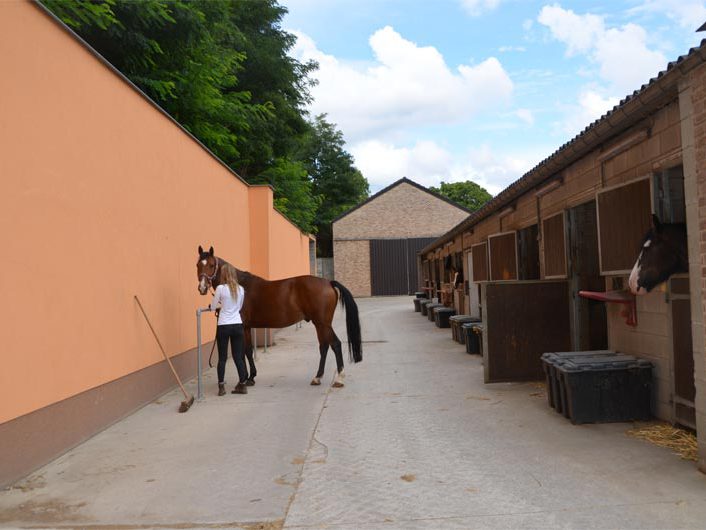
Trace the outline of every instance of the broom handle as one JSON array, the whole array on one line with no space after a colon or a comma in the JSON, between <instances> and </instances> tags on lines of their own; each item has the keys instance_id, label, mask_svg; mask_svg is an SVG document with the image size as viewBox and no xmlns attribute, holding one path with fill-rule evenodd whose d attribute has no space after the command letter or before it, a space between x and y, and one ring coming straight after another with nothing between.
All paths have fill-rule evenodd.
<instances>
[{"instance_id":1,"label":"broom handle","mask_svg":"<svg viewBox=\"0 0 706 530\"><path fill-rule=\"evenodd\" d=\"M183 386L177 373L165 351L150 321L137 295L133 295L138 304L163 354L181 389L184 394L186 399L190 397Z\"/></svg>"}]
</instances>

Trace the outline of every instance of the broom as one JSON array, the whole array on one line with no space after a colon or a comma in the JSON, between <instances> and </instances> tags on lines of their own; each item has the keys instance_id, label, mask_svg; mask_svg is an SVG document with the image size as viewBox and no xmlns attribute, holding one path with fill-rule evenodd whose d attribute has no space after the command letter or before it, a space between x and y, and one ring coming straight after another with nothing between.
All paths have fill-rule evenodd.
<instances>
[{"instance_id":1,"label":"broom","mask_svg":"<svg viewBox=\"0 0 706 530\"><path fill-rule=\"evenodd\" d=\"M136 301L141 310L143 315L147 322L162 352L164 357L168 364L175 378L185 397L185 401L182 401L179 410L180 414L189 410L194 401L194 396L187 393L178 375L164 349L137 295L133 295Z\"/></svg>"}]
</instances>

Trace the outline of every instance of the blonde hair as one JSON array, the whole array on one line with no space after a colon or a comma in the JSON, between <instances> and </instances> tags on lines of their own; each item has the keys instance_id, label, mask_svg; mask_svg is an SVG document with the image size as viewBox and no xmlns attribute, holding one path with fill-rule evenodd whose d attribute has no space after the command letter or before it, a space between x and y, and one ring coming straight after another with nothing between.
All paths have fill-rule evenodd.
<instances>
[{"instance_id":1,"label":"blonde hair","mask_svg":"<svg viewBox=\"0 0 706 530\"><path fill-rule=\"evenodd\" d=\"M237 270L233 266L229 264L225 264L222 269L222 280L223 284L227 285L230 291L231 296L235 302L237 301L238 295L238 291L239 283L237 277Z\"/></svg>"}]
</instances>

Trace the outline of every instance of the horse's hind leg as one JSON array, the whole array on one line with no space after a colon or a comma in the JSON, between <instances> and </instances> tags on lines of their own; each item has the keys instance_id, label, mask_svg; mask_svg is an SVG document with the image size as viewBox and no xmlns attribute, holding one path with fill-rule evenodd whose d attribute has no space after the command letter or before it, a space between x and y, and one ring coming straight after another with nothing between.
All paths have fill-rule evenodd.
<instances>
[{"instance_id":1,"label":"horse's hind leg","mask_svg":"<svg viewBox=\"0 0 706 530\"><path fill-rule=\"evenodd\" d=\"M253 348L252 343L252 339L251 328L244 327L244 347L245 355L247 359L250 369L248 378L245 384L249 386L255 386L255 378L257 374L257 371L255 366Z\"/></svg>"},{"instance_id":2,"label":"horse's hind leg","mask_svg":"<svg viewBox=\"0 0 706 530\"><path fill-rule=\"evenodd\" d=\"M329 347L327 343L324 343L319 346L320 355L320 359L319 368L316 375L312 380L310 384L314 386L317 386L321 384L321 377L323 376L324 372L327 354Z\"/></svg>"},{"instance_id":3,"label":"horse's hind leg","mask_svg":"<svg viewBox=\"0 0 706 530\"><path fill-rule=\"evenodd\" d=\"M332 385L334 387L343 387L344 385L343 379L345 376L341 341L338 338L332 329L331 332L333 339L331 346L334 351L336 359L337 365L337 371L336 376Z\"/></svg>"}]
</instances>

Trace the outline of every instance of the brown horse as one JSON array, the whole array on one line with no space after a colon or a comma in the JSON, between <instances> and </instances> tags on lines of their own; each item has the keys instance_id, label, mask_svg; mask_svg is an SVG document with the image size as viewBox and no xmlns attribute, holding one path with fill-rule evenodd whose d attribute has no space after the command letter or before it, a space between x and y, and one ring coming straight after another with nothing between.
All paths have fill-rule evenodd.
<instances>
[{"instance_id":1,"label":"brown horse","mask_svg":"<svg viewBox=\"0 0 706 530\"><path fill-rule=\"evenodd\" d=\"M357 305L351 293L340 283L313 276L301 276L274 281L269 281L248 272L237 269L238 280L245 290L245 297L241 313L244 328L245 352L250 368L248 384L253 385L257 373L254 362L250 329L255 328L280 328L289 326L302 320L311 321L316 328L320 357L319 368L310 385L320 385L329 346L334 350L337 364L337 373L333 383L334 387L343 387L344 368L341 344L331 325L340 291L340 301L346 312L346 325L350 360L355 363L362 361L362 350L361 331ZM221 267L228 262L214 255L213 246L206 252L199 246L199 258L197 263L198 287L200 294L205 295L210 288L214 288L221 283Z\"/></svg>"}]
</instances>

